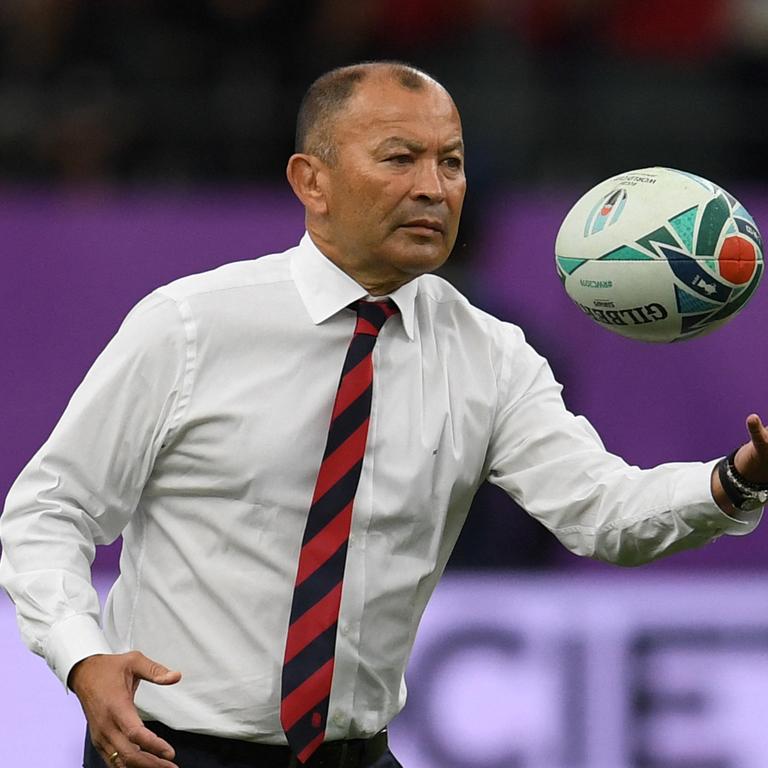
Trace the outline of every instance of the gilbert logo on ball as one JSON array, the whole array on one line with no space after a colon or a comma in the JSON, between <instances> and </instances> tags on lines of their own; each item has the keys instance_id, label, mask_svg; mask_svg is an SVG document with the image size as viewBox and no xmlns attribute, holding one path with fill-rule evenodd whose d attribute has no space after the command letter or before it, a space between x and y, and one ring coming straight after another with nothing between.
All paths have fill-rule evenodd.
<instances>
[{"instance_id":1,"label":"gilbert logo on ball","mask_svg":"<svg viewBox=\"0 0 768 768\"><path fill-rule=\"evenodd\" d=\"M719 186L693 174L666 168L647 168L617 175L598 184L579 199L563 220L555 245L557 271L570 298L593 320L612 331L630 338L653 342L667 342L691 338L714 330L743 308L756 289L764 269L762 239L753 218L739 202Z\"/></svg>"}]
</instances>

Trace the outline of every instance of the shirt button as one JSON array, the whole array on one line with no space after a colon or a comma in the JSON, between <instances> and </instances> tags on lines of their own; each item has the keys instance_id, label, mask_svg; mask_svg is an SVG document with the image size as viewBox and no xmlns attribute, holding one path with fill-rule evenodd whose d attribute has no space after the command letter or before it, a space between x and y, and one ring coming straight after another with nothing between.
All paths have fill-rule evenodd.
<instances>
[{"instance_id":1,"label":"shirt button","mask_svg":"<svg viewBox=\"0 0 768 768\"><path fill-rule=\"evenodd\" d=\"M353 545L355 543L356 539L355 535L354 534L350 534L348 538L348 541L349 545Z\"/></svg>"},{"instance_id":2,"label":"shirt button","mask_svg":"<svg viewBox=\"0 0 768 768\"><path fill-rule=\"evenodd\" d=\"M345 717L341 711L336 711L333 715L332 719L335 725L339 726L343 725L345 721Z\"/></svg>"},{"instance_id":3,"label":"shirt button","mask_svg":"<svg viewBox=\"0 0 768 768\"><path fill-rule=\"evenodd\" d=\"M345 623L341 623L339 627L339 630L341 635L345 636L347 635L349 631L349 626Z\"/></svg>"}]
</instances>

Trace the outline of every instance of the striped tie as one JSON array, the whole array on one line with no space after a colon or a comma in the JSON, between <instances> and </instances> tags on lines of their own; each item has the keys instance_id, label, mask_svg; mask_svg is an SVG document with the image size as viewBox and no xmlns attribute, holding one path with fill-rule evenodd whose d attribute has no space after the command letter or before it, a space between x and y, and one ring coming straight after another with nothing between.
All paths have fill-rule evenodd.
<instances>
[{"instance_id":1,"label":"striped tie","mask_svg":"<svg viewBox=\"0 0 768 768\"><path fill-rule=\"evenodd\" d=\"M378 334L387 319L399 310L388 300L377 302L360 301L350 306L357 310L357 322L346 356L333 408L327 442L317 479L300 552L282 673L281 722L292 750L303 765L324 740L333 671L336 634L353 504L362 466L368 430L372 393L373 371L373 351Z\"/></svg>"}]
</instances>

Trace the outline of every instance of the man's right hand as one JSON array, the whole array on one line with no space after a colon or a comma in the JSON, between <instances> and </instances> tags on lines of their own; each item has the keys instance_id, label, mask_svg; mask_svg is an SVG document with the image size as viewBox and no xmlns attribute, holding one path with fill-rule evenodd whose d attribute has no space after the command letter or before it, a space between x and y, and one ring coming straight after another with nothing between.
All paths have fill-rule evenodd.
<instances>
[{"instance_id":1,"label":"man's right hand","mask_svg":"<svg viewBox=\"0 0 768 768\"><path fill-rule=\"evenodd\" d=\"M68 686L78 697L88 723L91 740L109 768L178 768L172 761L175 755L173 747L143 725L134 704L134 695L141 680L160 685L176 684L181 678L180 672L170 670L136 651L123 654L98 654L83 659L72 668L68 680Z\"/></svg>"}]
</instances>

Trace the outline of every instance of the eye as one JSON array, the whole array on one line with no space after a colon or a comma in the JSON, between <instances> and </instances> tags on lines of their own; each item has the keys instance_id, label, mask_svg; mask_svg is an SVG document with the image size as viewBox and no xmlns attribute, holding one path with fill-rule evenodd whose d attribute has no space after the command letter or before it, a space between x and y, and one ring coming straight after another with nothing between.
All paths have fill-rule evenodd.
<instances>
[{"instance_id":1,"label":"eye","mask_svg":"<svg viewBox=\"0 0 768 768\"><path fill-rule=\"evenodd\" d=\"M401 153L401 154L392 155L386 158L386 162L388 162L397 165L404 165L408 164L412 162L412 157L408 154Z\"/></svg>"},{"instance_id":2,"label":"eye","mask_svg":"<svg viewBox=\"0 0 768 768\"><path fill-rule=\"evenodd\" d=\"M463 165L463 161L461 157L455 156L450 156L443 159L443 164L453 170L458 171L462 169Z\"/></svg>"}]
</instances>

